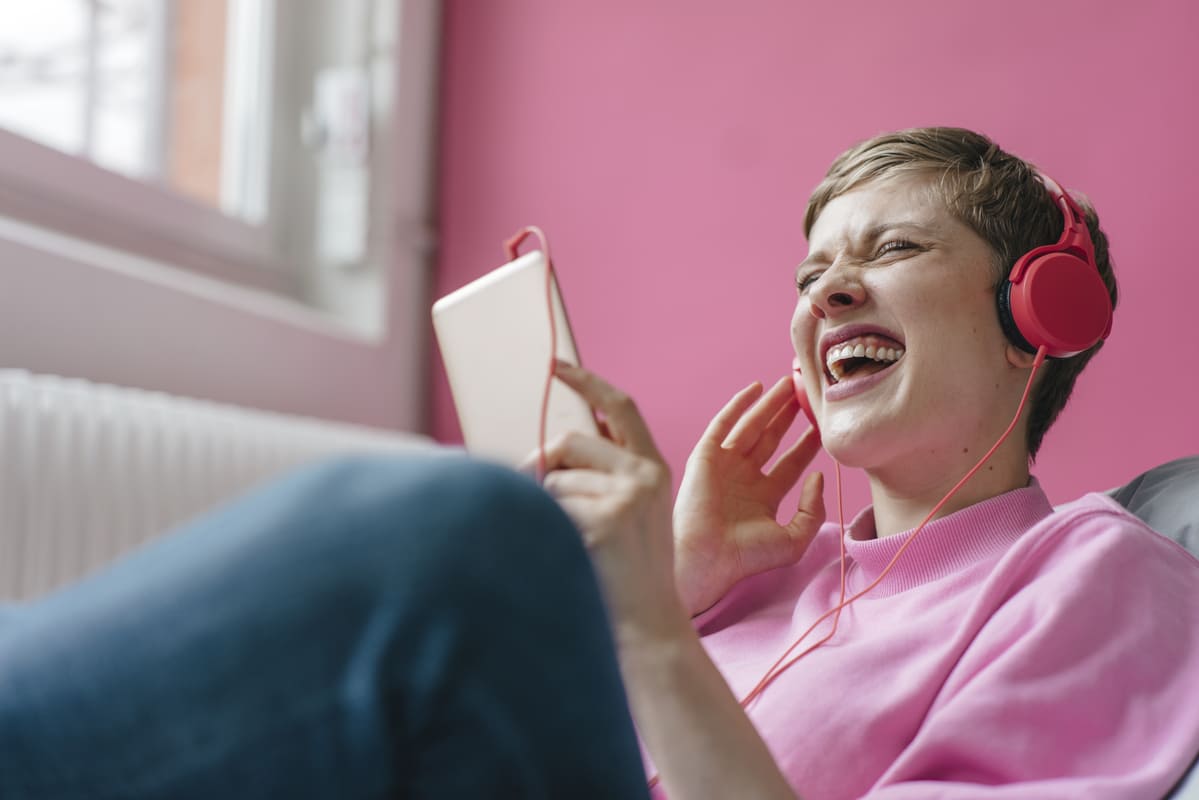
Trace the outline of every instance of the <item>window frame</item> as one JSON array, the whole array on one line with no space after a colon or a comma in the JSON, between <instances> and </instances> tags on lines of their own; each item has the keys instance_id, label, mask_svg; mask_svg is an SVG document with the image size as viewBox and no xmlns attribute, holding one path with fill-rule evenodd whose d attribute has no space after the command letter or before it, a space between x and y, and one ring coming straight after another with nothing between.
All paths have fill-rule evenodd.
<instances>
[{"instance_id":1,"label":"window frame","mask_svg":"<svg viewBox=\"0 0 1199 800\"><path fill-rule=\"evenodd\" d=\"M270 230L264 225L250 225L167 188L112 172L82 157L64 153L5 130L0 130L0 214L77 238L244 285L284 294L293 294L295 281L274 255Z\"/></svg>"},{"instance_id":2,"label":"window frame","mask_svg":"<svg viewBox=\"0 0 1199 800\"><path fill-rule=\"evenodd\" d=\"M248 271L219 262L188 270L174 248L157 260L65 235L61 226L42 228L0 210L0 274L4 274L4 291L0 291L0 363L13 367L287 413L409 431L428 430L429 291L437 244L436 212L437 136L442 0L401 0L374 24L395 48L394 56L378 70L391 76L381 93L371 138L380 160L372 184L372 237L381 243L370 269L372 282L381 282L385 306L383 326L367 333L349 322L350 315L296 299L302 295L247 288ZM139 208L155 211L163 193L147 195L137 183L103 171L97 179L141 196ZM9 208L31 203L23 184L9 184ZM126 201L110 199L104 205L124 209L111 215L139 222ZM341 270L348 289L361 288L363 271ZM62 153L44 147L48 168L64 163ZM226 220L205 206L199 215L219 227ZM43 217L58 219L61 209L42 201ZM113 242L128 238L122 230L103 231ZM89 197L104 197L93 185ZM45 176L29 168L34 181Z\"/></svg>"},{"instance_id":3,"label":"window frame","mask_svg":"<svg viewBox=\"0 0 1199 800\"><path fill-rule=\"evenodd\" d=\"M303 301L307 270L314 268L287 235L307 226L294 218L312 207L313 198L297 198L287 178L308 155L285 127L297 122L312 88L289 76L285 86L275 80L290 75L292 65L309 66L303 51L313 31L288 15L288 7L273 0L228 0L229 15L226 68L224 142L220 207L213 207L168 187L162 177L129 177L93 162L87 155L67 153L0 127L0 215L64 235L252 289L259 289ZM236 71L257 72L257 86L231 80ZM174 15L173 0L164 0L165 6L155 23L160 26ZM152 101L161 106L168 102L170 86L166 84ZM248 21L261 36L257 44L245 40ZM406 12L404 0L396 0L396 20ZM371 156L387 160L391 154L375 153Z\"/></svg>"}]
</instances>

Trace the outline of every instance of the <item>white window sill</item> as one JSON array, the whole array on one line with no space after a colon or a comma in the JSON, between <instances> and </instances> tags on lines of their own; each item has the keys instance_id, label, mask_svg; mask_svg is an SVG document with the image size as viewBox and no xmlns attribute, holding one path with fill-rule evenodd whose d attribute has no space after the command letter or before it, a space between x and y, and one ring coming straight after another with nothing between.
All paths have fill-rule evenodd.
<instances>
[{"instance_id":1,"label":"white window sill","mask_svg":"<svg viewBox=\"0 0 1199 800\"><path fill-rule=\"evenodd\" d=\"M378 344L386 337L384 327L344 320L294 299L265 290L242 286L158 261L83 240L8 217L0 217L0 242L43 255L53 256L120 275L307 331L343 341L364 344ZM9 269L20 268L20 264L10 264Z\"/></svg>"}]
</instances>

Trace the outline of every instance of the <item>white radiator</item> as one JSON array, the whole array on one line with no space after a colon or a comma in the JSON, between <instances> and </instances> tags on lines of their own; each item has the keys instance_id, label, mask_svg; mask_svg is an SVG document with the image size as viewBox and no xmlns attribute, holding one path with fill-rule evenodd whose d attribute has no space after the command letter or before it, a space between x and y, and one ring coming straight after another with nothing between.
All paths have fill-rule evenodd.
<instances>
[{"instance_id":1,"label":"white radiator","mask_svg":"<svg viewBox=\"0 0 1199 800\"><path fill-rule=\"evenodd\" d=\"M434 446L423 437L289 416L15 370L0 370L0 600L27 599L72 580L141 542L184 521L288 467L337 453L404 450Z\"/></svg>"}]
</instances>

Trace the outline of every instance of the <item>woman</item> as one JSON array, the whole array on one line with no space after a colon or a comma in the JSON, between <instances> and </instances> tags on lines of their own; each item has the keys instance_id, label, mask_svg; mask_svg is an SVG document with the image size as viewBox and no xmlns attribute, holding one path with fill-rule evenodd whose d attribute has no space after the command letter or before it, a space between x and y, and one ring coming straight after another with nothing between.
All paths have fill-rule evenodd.
<instances>
[{"instance_id":1,"label":"woman","mask_svg":"<svg viewBox=\"0 0 1199 800\"><path fill-rule=\"evenodd\" d=\"M1028 466L1084 364L1100 346L1045 364L1026 407L1020 401L1040 358L1005 333L996 310L996 290L1019 255L1062 236L1064 207L1034 170L979 135L959 129L920 129L881 136L844 153L812 196L804 223L811 250L796 272L798 298L790 332L824 445L840 464L866 470L874 503L847 528L847 575L843 594L838 525L824 525L820 475L805 479L798 513L784 526L774 522L778 506L816 452L820 438L811 430L766 470L799 408L786 378L764 393L756 383L741 392L715 417L690 458L671 520L668 472L629 400L583 369L563 365L558 376L608 417L611 441L570 435L550 447L547 487L582 529L605 591L633 716L664 788L674 797L933 797L1144 798L1164 795L1199 749L1199 696L1187 687L1199 666L1199 563L1102 496L1091 495L1054 511ZM1093 265L1116 300L1106 240L1090 212ZM1020 407L1013 432L957 492L950 491L1001 437ZM791 652L806 630L848 597L866 591L838 614L827 617ZM784 663L831 632L832 638L791 665Z\"/></svg>"},{"instance_id":2,"label":"woman","mask_svg":"<svg viewBox=\"0 0 1199 800\"><path fill-rule=\"evenodd\" d=\"M625 696L652 764L654 791L678 798L1143 798L1163 795L1199 749L1199 698L1185 678L1199 672L1199 563L1098 495L1052 510L1027 466L1092 350L1049 363L1023 349L1024 327L1006 339L996 312L996 286L1022 252L1059 239L1065 210L1025 164L966 130L928 129L884 136L848 151L813 195L805 224L812 248L799 269L792 338L825 447L840 463L867 471L874 504L849 525L842 581L839 525L825 524L820 475L805 478L798 513L783 526L774 521L782 498L800 479L821 441L811 430L767 468L800 408L790 380L741 390L712 421L691 457L672 513L669 473L632 401L591 373L563 364L557 374L605 415L607 437L566 436L549 447L546 483L557 504L523 475L458 458L352 459L298 471L48 598L0 609L0 798L638 797L646 788ZM1113 292L1105 240L1092 214L1093 269ZM993 446L978 472L953 490Z\"/></svg>"}]
</instances>

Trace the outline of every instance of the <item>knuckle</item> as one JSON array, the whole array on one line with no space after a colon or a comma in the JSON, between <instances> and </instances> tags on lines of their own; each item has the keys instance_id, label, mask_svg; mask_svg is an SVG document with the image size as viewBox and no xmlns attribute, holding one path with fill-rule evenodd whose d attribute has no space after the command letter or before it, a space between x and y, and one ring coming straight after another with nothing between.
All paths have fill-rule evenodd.
<instances>
[{"instance_id":1,"label":"knuckle","mask_svg":"<svg viewBox=\"0 0 1199 800\"><path fill-rule=\"evenodd\" d=\"M585 437L577 431L572 430L559 435L556 440L557 445L559 450L576 450Z\"/></svg>"},{"instance_id":2,"label":"knuckle","mask_svg":"<svg viewBox=\"0 0 1199 800\"><path fill-rule=\"evenodd\" d=\"M632 483L642 490L659 491L665 486L669 486L671 482L670 470L666 465L660 462L646 458L639 458L634 469L634 474Z\"/></svg>"},{"instance_id":3,"label":"knuckle","mask_svg":"<svg viewBox=\"0 0 1199 800\"><path fill-rule=\"evenodd\" d=\"M643 462L644 466L643 469L646 477L646 481L655 487L659 487L665 484L668 485L671 483L671 474L669 468L663 463L646 459Z\"/></svg>"},{"instance_id":4,"label":"knuckle","mask_svg":"<svg viewBox=\"0 0 1199 800\"><path fill-rule=\"evenodd\" d=\"M626 412L631 412L636 411L636 403L630 395L622 391L614 389L609 396L609 401L610 407L617 411Z\"/></svg>"},{"instance_id":5,"label":"knuckle","mask_svg":"<svg viewBox=\"0 0 1199 800\"><path fill-rule=\"evenodd\" d=\"M639 483L635 476L627 473L617 473L612 476L609 486L609 490L606 494L606 502L610 503L614 508L625 508L632 504L639 493Z\"/></svg>"}]
</instances>

